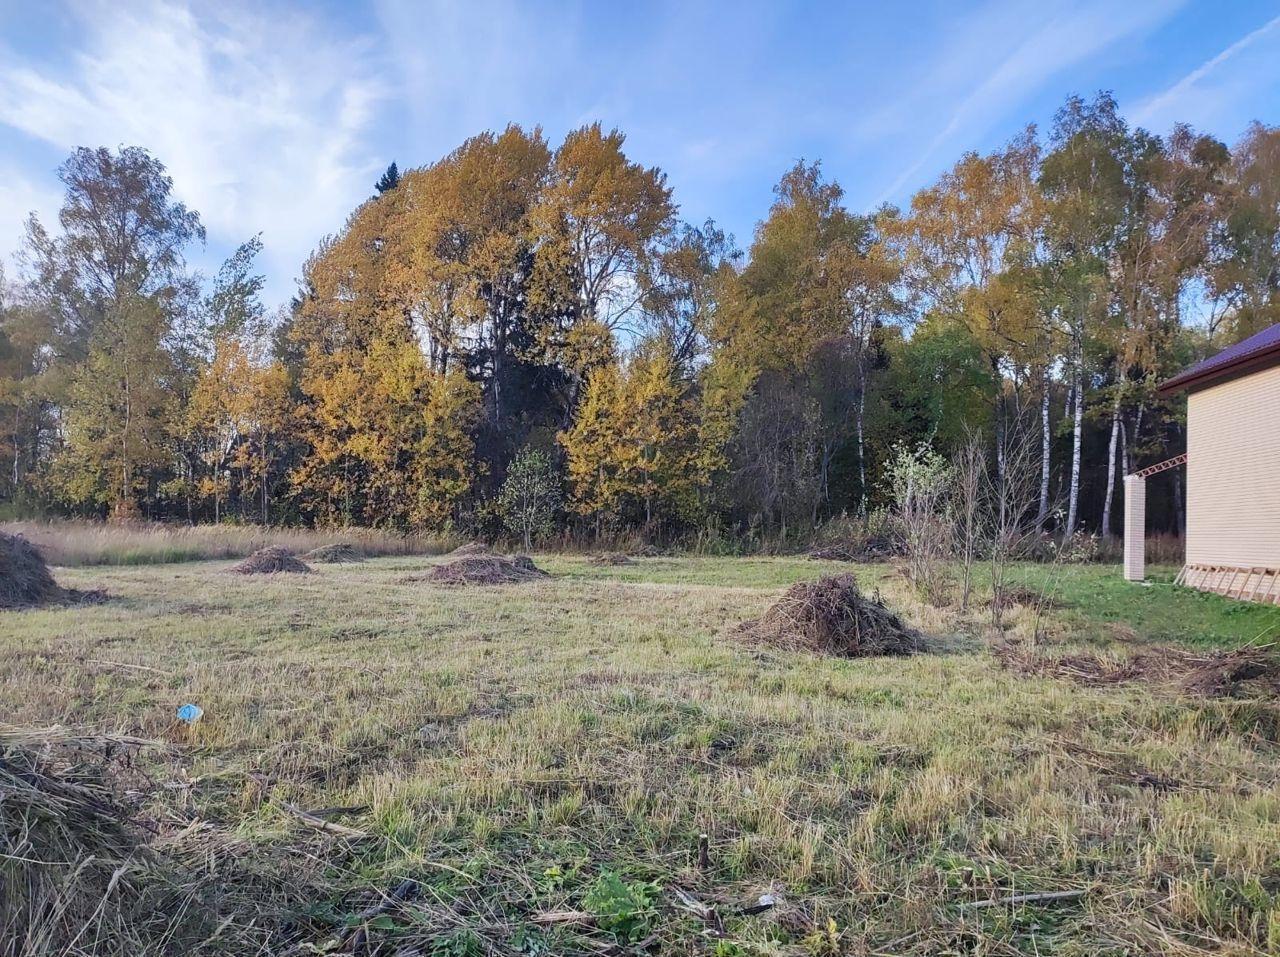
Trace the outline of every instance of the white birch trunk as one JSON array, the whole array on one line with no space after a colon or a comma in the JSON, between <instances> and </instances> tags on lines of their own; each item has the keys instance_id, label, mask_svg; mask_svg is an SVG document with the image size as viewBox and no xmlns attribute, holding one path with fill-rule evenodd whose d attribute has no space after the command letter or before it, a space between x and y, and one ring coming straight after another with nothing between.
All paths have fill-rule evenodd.
<instances>
[{"instance_id":1,"label":"white birch trunk","mask_svg":"<svg viewBox=\"0 0 1280 957\"><path fill-rule=\"evenodd\" d=\"M1120 398L1118 392L1113 405L1110 437L1107 480L1102 519L1102 533L1104 537L1110 538L1113 532L1112 525L1112 506L1114 495L1119 435L1120 415Z\"/></svg>"},{"instance_id":2,"label":"white birch trunk","mask_svg":"<svg viewBox=\"0 0 1280 957\"><path fill-rule=\"evenodd\" d=\"M1065 532L1068 537L1074 535L1077 527L1082 455L1083 410L1083 357L1078 354L1075 361L1073 395L1073 445L1068 514Z\"/></svg>"}]
</instances>

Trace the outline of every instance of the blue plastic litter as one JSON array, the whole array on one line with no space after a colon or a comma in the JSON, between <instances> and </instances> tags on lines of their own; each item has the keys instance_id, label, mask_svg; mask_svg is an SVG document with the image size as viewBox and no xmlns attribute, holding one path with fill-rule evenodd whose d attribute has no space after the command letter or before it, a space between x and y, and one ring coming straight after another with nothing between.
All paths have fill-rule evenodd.
<instances>
[{"instance_id":1,"label":"blue plastic litter","mask_svg":"<svg viewBox=\"0 0 1280 957\"><path fill-rule=\"evenodd\" d=\"M177 709L177 717L181 720L188 723L193 723L199 720L203 714L203 710L198 706L192 703L188 703L181 706Z\"/></svg>"}]
</instances>

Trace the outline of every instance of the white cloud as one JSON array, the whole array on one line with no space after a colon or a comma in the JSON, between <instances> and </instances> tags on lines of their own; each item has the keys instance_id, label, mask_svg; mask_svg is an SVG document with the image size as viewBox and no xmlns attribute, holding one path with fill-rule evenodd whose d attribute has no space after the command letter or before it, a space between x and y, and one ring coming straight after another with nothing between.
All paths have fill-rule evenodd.
<instances>
[{"instance_id":1,"label":"white cloud","mask_svg":"<svg viewBox=\"0 0 1280 957\"><path fill-rule=\"evenodd\" d=\"M1007 29L981 30L987 39L981 44L962 44L972 56L971 63L984 65L982 73L958 89L962 95L957 99L948 95L957 90L955 75L964 65L951 63L945 71L937 71L920 87L937 100L955 104L945 116L941 130L912 162L906 165L876 202L894 199L944 146L953 145L966 150L1018 106L1031 98L1056 76L1098 54L1119 41L1150 29L1169 17L1185 0L1146 0L1120 5L1100 1L1066 7L1054 14L1038 4L1028 9L989 8L978 23L1018 16L1023 22L1020 35L1010 39ZM984 68L995 58L995 69Z\"/></svg>"},{"instance_id":2,"label":"white cloud","mask_svg":"<svg viewBox=\"0 0 1280 957\"><path fill-rule=\"evenodd\" d=\"M1280 84L1280 17L1276 17L1236 41L1189 73L1171 86L1140 104L1134 114L1137 122L1159 128L1180 121L1203 125L1218 126L1230 122L1238 123L1243 119L1235 114L1242 105L1253 101L1250 92Z\"/></svg>"},{"instance_id":3,"label":"white cloud","mask_svg":"<svg viewBox=\"0 0 1280 957\"><path fill-rule=\"evenodd\" d=\"M50 185L35 182L20 170L6 165L0 167L0 251L14 249L18 246L25 232L25 222L30 213L35 212L45 224L49 224L56 219L61 199L59 192ZM5 262L5 266L11 279L15 275L10 262Z\"/></svg>"},{"instance_id":4,"label":"white cloud","mask_svg":"<svg viewBox=\"0 0 1280 957\"><path fill-rule=\"evenodd\" d=\"M154 0L147 4L104 4L77 8L80 38L75 55L57 75L19 62L11 53L0 64L0 122L65 151L80 145L144 145L167 166L179 198L199 211L215 244L234 245L261 229L266 247L265 267L273 299L286 297L303 259L320 236L339 227L348 211L369 193L373 176L386 160L371 153L364 138L384 97L368 40L336 38L326 25L295 14L232 5L202 5L198 12L184 3Z\"/></svg>"}]
</instances>

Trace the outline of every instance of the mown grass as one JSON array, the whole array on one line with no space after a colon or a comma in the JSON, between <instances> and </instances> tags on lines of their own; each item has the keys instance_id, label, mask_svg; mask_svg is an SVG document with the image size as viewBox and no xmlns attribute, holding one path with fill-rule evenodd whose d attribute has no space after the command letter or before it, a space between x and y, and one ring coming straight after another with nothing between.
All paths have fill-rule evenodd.
<instances>
[{"instance_id":1,"label":"mown grass","mask_svg":"<svg viewBox=\"0 0 1280 957\"><path fill-rule=\"evenodd\" d=\"M243 860L278 860L278 847L306 846L306 856L280 864L284 906L299 919L274 931L325 949L378 894L412 879L414 899L367 920L360 945L377 954L597 953L750 954L1263 954L1280 948L1280 720L1274 703L1202 700L1131 685L1094 691L999 669L977 618L920 606L888 566L857 568L859 577L934 636L935 652L906 659L843 661L745 647L726 635L732 624L761 612L785 584L844 567L799 559L650 559L606 569L569 556L539 556L551 581L494 588L452 588L403 581L428 561L400 556L257 581L224 574L221 563L59 570L61 584L109 591L110 603L5 613L0 619L0 720L19 726L62 725L148 737L166 745L144 754L152 782L139 813L179 836L198 826L236 839ZM1232 645L1253 641L1271 613L1179 591L1123 585L1114 570L1019 568L1026 582L1053 575L1059 602L1046 629L1025 610L1012 615L1009 634L1070 644L1185 639ZM322 842L281 809L355 806L342 822L370 836ZM971 906L1020 893L1079 891L1080 897L1048 904ZM724 930L680 904L677 889L716 909ZM174 720L175 707L199 702L206 717L191 727ZM779 903L758 916L738 912L766 892ZM699 835L709 836L706 867L698 865Z\"/></svg>"},{"instance_id":2,"label":"mown grass","mask_svg":"<svg viewBox=\"0 0 1280 957\"><path fill-rule=\"evenodd\" d=\"M403 534L375 529L349 528L331 530L243 525L186 525L147 523L126 526L71 520L19 521L0 523L0 532L20 534L37 545L51 564L73 566L164 564L243 557L261 548L274 545L301 552L337 542L349 542L370 556L440 554L459 544L453 537L424 534Z\"/></svg>"}]
</instances>

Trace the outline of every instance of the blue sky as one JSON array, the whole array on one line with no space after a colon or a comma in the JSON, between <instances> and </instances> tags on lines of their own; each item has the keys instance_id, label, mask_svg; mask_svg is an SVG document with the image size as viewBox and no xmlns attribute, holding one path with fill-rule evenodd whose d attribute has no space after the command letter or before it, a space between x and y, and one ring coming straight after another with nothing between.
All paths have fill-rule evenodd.
<instances>
[{"instance_id":1,"label":"blue sky","mask_svg":"<svg viewBox=\"0 0 1280 957\"><path fill-rule=\"evenodd\" d=\"M239 242L261 231L270 302L287 299L304 258L323 234L334 231L392 158L404 168L433 161L476 132L514 122L542 126L554 144L566 130L596 119L626 131L631 157L666 170L686 220L714 218L746 248L780 174L798 158L820 159L856 210L906 200L968 149L994 149L1031 120L1046 125L1067 94L1112 90L1131 121L1162 133L1181 120L1233 143L1251 119L1280 123L1280 3L1257 0L1144 0L804 3L585 3L377 0L362 3L184 2L173 0L49 3L0 0L0 257L9 259L31 209L52 222L60 199L54 168L75 145L145 145L168 166L179 196L203 214L210 242L193 260L208 272Z\"/></svg>"}]
</instances>

